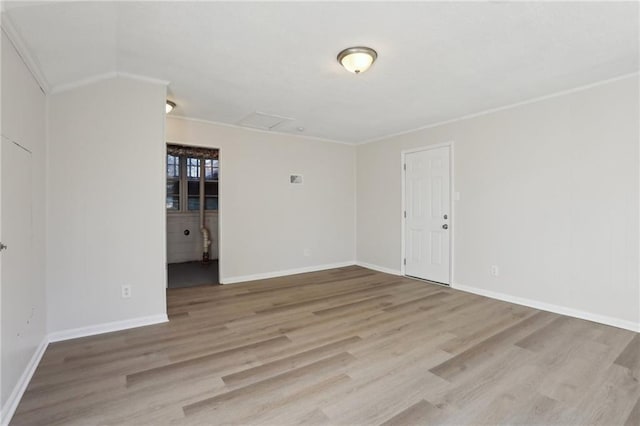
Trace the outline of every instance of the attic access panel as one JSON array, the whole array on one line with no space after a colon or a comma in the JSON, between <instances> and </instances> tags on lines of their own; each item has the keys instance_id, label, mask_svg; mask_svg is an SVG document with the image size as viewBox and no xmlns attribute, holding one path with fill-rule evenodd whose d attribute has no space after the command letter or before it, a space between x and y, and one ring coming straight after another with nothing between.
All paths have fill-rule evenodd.
<instances>
[{"instance_id":1,"label":"attic access panel","mask_svg":"<svg viewBox=\"0 0 640 426\"><path fill-rule=\"evenodd\" d=\"M295 120L292 118L274 115L259 112L255 112L238 121L238 125L246 127L254 128L264 130L273 130L285 123Z\"/></svg>"}]
</instances>

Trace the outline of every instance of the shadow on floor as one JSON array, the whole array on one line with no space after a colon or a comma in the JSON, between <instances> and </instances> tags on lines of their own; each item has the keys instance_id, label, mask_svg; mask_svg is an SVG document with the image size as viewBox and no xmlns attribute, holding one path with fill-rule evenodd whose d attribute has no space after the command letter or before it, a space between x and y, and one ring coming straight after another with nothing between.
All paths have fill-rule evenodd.
<instances>
[{"instance_id":1,"label":"shadow on floor","mask_svg":"<svg viewBox=\"0 0 640 426\"><path fill-rule=\"evenodd\" d=\"M215 285L219 284L218 269L218 260L212 260L207 264L203 264L199 261L179 263L174 263L168 264L168 288L180 288L204 285Z\"/></svg>"}]
</instances>

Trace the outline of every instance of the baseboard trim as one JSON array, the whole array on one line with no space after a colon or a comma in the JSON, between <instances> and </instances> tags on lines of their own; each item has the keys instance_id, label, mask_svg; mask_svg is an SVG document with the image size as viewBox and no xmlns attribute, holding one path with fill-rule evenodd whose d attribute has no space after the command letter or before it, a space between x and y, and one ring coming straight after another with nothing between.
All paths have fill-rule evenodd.
<instances>
[{"instance_id":1,"label":"baseboard trim","mask_svg":"<svg viewBox=\"0 0 640 426\"><path fill-rule=\"evenodd\" d=\"M49 334L49 342L55 342L78 338L135 328L145 326L168 322L168 318L166 314L160 314L146 317L142 317L126 320L106 323L85 327L54 332Z\"/></svg>"},{"instance_id":2,"label":"baseboard trim","mask_svg":"<svg viewBox=\"0 0 640 426\"><path fill-rule=\"evenodd\" d=\"M369 269L384 273L390 274L393 275L401 276L403 275L401 271L372 264L364 262L356 261L356 265Z\"/></svg>"},{"instance_id":3,"label":"baseboard trim","mask_svg":"<svg viewBox=\"0 0 640 426\"><path fill-rule=\"evenodd\" d=\"M503 301L517 304L541 310L586 320L603 324L636 332L640 332L640 325L631 321L621 319L592 313L562 306L538 301L531 299L514 296L503 293L497 292L460 284L453 284L451 287L455 289Z\"/></svg>"},{"instance_id":4,"label":"baseboard trim","mask_svg":"<svg viewBox=\"0 0 640 426\"><path fill-rule=\"evenodd\" d=\"M0 424L4 426L8 425L12 418L25 391L49 343L48 337L45 335L36 350L32 356L23 373L16 384L7 401L1 411L0 416Z\"/></svg>"},{"instance_id":5,"label":"baseboard trim","mask_svg":"<svg viewBox=\"0 0 640 426\"><path fill-rule=\"evenodd\" d=\"M0 411L0 425L5 426L9 424L27 387L41 360L49 343L84 337L134 328L167 322L169 317L165 314L136 318L127 320L105 323L92 326L60 331L51 333L45 336L36 350L7 401Z\"/></svg>"},{"instance_id":6,"label":"baseboard trim","mask_svg":"<svg viewBox=\"0 0 640 426\"><path fill-rule=\"evenodd\" d=\"M356 265L356 261L348 261L346 262L318 265L300 268L290 269L257 274L241 276L220 278L221 284L231 284L281 277L291 275L313 272Z\"/></svg>"}]
</instances>

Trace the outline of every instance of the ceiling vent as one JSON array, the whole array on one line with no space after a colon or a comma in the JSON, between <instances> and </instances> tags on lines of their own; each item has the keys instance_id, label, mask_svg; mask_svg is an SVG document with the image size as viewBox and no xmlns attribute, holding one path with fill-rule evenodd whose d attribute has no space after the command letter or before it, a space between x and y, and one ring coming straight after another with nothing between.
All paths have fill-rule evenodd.
<instances>
[{"instance_id":1,"label":"ceiling vent","mask_svg":"<svg viewBox=\"0 0 640 426\"><path fill-rule=\"evenodd\" d=\"M271 115L259 112L254 112L238 122L238 125L242 126L247 127L265 130L273 130L277 128L283 124L293 121L295 119L286 117Z\"/></svg>"}]
</instances>

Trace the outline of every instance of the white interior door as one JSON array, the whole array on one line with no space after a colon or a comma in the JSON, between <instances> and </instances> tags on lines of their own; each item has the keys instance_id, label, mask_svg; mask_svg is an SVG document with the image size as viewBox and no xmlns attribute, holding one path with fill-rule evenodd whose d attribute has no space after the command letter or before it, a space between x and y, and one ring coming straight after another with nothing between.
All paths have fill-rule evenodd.
<instances>
[{"instance_id":1,"label":"white interior door","mask_svg":"<svg viewBox=\"0 0 640 426\"><path fill-rule=\"evenodd\" d=\"M451 223L450 200L450 180L449 147L442 147L405 154L405 275L442 283L450 284L450 227Z\"/></svg>"},{"instance_id":2,"label":"white interior door","mask_svg":"<svg viewBox=\"0 0 640 426\"><path fill-rule=\"evenodd\" d=\"M3 292L11 289L25 287L31 282L32 258L32 228L31 153L3 136L2 141L1 174L1 207L2 233L0 242L7 245L7 249L2 251L2 284L3 296L9 296Z\"/></svg>"},{"instance_id":3,"label":"white interior door","mask_svg":"<svg viewBox=\"0 0 640 426\"><path fill-rule=\"evenodd\" d=\"M16 368L27 364L24 354L33 350L31 334L30 321L33 311L25 308L33 303L32 284L32 236L32 228L31 153L8 139L2 136L1 157L1 229L2 233L0 241L8 247L1 251L1 296L3 301L1 315L2 357L0 361L4 375L3 385L10 386L18 382L22 368ZM2 392L8 397L11 388L3 388ZM14 368L3 368L10 365Z\"/></svg>"}]
</instances>

